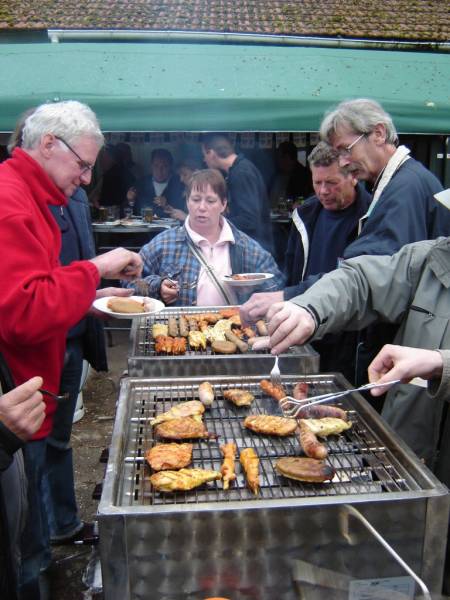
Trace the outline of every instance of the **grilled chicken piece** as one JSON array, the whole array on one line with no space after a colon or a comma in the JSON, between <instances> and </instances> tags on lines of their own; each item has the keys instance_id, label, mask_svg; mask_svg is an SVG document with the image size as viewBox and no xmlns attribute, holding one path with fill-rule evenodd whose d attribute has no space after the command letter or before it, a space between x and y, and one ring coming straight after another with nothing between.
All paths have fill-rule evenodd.
<instances>
[{"instance_id":1,"label":"grilled chicken piece","mask_svg":"<svg viewBox=\"0 0 450 600\"><path fill-rule=\"evenodd\" d=\"M205 483L216 480L220 480L222 477L221 473L212 470L198 469L182 469L178 471L161 471L152 475L150 481L153 487L159 491L169 492L174 491L188 491Z\"/></svg>"},{"instance_id":2,"label":"grilled chicken piece","mask_svg":"<svg viewBox=\"0 0 450 600\"><path fill-rule=\"evenodd\" d=\"M309 428L304 419L300 419L299 424L299 440L302 448L307 457L318 459L325 459L328 455L328 448L318 440L314 432Z\"/></svg>"},{"instance_id":3,"label":"grilled chicken piece","mask_svg":"<svg viewBox=\"0 0 450 600\"><path fill-rule=\"evenodd\" d=\"M259 335L265 337L263 336L268 336L268 332L266 323L262 320L258 320L255 324Z\"/></svg>"},{"instance_id":4,"label":"grilled chicken piece","mask_svg":"<svg viewBox=\"0 0 450 600\"><path fill-rule=\"evenodd\" d=\"M236 444L232 442L220 446L220 449L224 457L224 460L221 467L221 471L223 483L223 489L226 490L229 488L229 482L236 480L235 467L235 457L237 449Z\"/></svg>"},{"instance_id":5,"label":"grilled chicken piece","mask_svg":"<svg viewBox=\"0 0 450 600\"><path fill-rule=\"evenodd\" d=\"M154 323L152 327L152 335L155 340L158 336L167 336L168 334L168 325L161 323Z\"/></svg>"},{"instance_id":6,"label":"grilled chicken piece","mask_svg":"<svg viewBox=\"0 0 450 600\"><path fill-rule=\"evenodd\" d=\"M230 330L225 331L225 336L227 340L235 344L239 349L241 353L246 353L248 350L248 344L244 342L230 329Z\"/></svg>"},{"instance_id":7,"label":"grilled chicken piece","mask_svg":"<svg viewBox=\"0 0 450 600\"><path fill-rule=\"evenodd\" d=\"M259 459L254 449L252 448L247 448L242 450L240 454L240 462L243 468L246 477L247 483L252 492L256 495L258 494L260 486L259 479Z\"/></svg>"},{"instance_id":8,"label":"grilled chicken piece","mask_svg":"<svg viewBox=\"0 0 450 600\"><path fill-rule=\"evenodd\" d=\"M236 315L232 315L228 320L232 325L240 326L241 325L241 321L240 314L234 314Z\"/></svg>"},{"instance_id":9,"label":"grilled chicken piece","mask_svg":"<svg viewBox=\"0 0 450 600\"><path fill-rule=\"evenodd\" d=\"M184 355L186 352L187 347L186 338L182 337L177 337L173 338L173 344L172 351L173 355Z\"/></svg>"},{"instance_id":10,"label":"grilled chicken piece","mask_svg":"<svg viewBox=\"0 0 450 600\"><path fill-rule=\"evenodd\" d=\"M210 332L210 342L219 341L225 341L225 332L231 329L231 324L228 320L222 319L215 323Z\"/></svg>"},{"instance_id":11,"label":"grilled chicken piece","mask_svg":"<svg viewBox=\"0 0 450 600\"><path fill-rule=\"evenodd\" d=\"M173 440L194 439L205 439L215 437L207 431L203 422L199 416L174 419L158 424L155 429L155 434L161 438Z\"/></svg>"},{"instance_id":12,"label":"grilled chicken piece","mask_svg":"<svg viewBox=\"0 0 450 600\"><path fill-rule=\"evenodd\" d=\"M189 443L183 443L181 444L173 443L167 444L157 444L145 453L145 458L153 470L157 471L171 469L181 469L191 463L192 459L192 455L193 445Z\"/></svg>"},{"instance_id":13,"label":"grilled chicken piece","mask_svg":"<svg viewBox=\"0 0 450 600\"><path fill-rule=\"evenodd\" d=\"M190 347L195 350L200 349L206 349L206 337L203 332L190 330L188 338Z\"/></svg>"},{"instance_id":14,"label":"grilled chicken piece","mask_svg":"<svg viewBox=\"0 0 450 600\"><path fill-rule=\"evenodd\" d=\"M208 407L212 405L214 401L214 390L209 382L204 382L199 385L199 398L203 405Z\"/></svg>"},{"instance_id":15,"label":"grilled chicken piece","mask_svg":"<svg viewBox=\"0 0 450 600\"><path fill-rule=\"evenodd\" d=\"M168 333L171 337L175 337L179 336L179 326L178 328L177 318L174 316L170 316L168 319Z\"/></svg>"},{"instance_id":16,"label":"grilled chicken piece","mask_svg":"<svg viewBox=\"0 0 450 600\"><path fill-rule=\"evenodd\" d=\"M211 344L211 348L214 353L219 354L235 354L237 351L237 345L232 342L228 341L214 340Z\"/></svg>"},{"instance_id":17,"label":"grilled chicken piece","mask_svg":"<svg viewBox=\"0 0 450 600\"><path fill-rule=\"evenodd\" d=\"M244 426L257 433L269 435L284 436L292 435L297 427L297 420L273 415L249 415L244 421Z\"/></svg>"},{"instance_id":18,"label":"grilled chicken piece","mask_svg":"<svg viewBox=\"0 0 450 600\"><path fill-rule=\"evenodd\" d=\"M304 422L307 427L316 435L320 437L326 437L330 435L337 435L348 429L352 426L352 422L347 422L342 419L329 417L318 419L300 419L300 423Z\"/></svg>"},{"instance_id":19,"label":"grilled chicken piece","mask_svg":"<svg viewBox=\"0 0 450 600\"><path fill-rule=\"evenodd\" d=\"M239 389L231 389L223 391L223 397L232 402L237 406L248 406L254 401L254 396L249 392L245 390Z\"/></svg>"},{"instance_id":20,"label":"grilled chicken piece","mask_svg":"<svg viewBox=\"0 0 450 600\"><path fill-rule=\"evenodd\" d=\"M173 345L173 338L169 336L164 335L160 335L155 338L155 352L158 354L164 354L162 353L168 354L172 353Z\"/></svg>"},{"instance_id":21,"label":"grilled chicken piece","mask_svg":"<svg viewBox=\"0 0 450 600\"><path fill-rule=\"evenodd\" d=\"M268 395L279 401L287 395L286 392L282 386L278 386L273 384L267 380L261 380L260 385L261 389Z\"/></svg>"},{"instance_id":22,"label":"grilled chicken piece","mask_svg":"<svg viewBox=\"0 0 450 600\"><path fill-rule=\"evenodd\" d=\"M190 417L203 414L205 409L202 403L196 399L192 401L188 401L177 404L167 411L158 415L158 416L149 422L153 426L163 422L186 417Z\"/></svg>"},{"instance_id":23,"label":"grilled chicken piece","mask_svg":"<svg viewBox=\"0 0 450 600\"><path fill-rule=\"evenodd\" d=\"M288 478L306 482L322 482L333 479L335 472L333 468L321 460L316 460L312 458L292 457L284 457L275 462L275 469L282 475Z\"/></svg>"}]
</instances>

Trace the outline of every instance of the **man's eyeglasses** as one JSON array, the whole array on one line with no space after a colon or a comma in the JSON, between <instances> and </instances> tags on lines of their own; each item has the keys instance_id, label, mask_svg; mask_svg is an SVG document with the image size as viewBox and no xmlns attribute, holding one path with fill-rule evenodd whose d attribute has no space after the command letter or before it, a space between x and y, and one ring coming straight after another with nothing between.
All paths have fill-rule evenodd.
<instances>
[{"instance_id":1,"label":"man's eyeglasses","mask_svg":"<svg viewBox=\"0 0 450 600\"><path fill-rule=\"evenodd\" d=\"M354 140L351 144L346 147L338 149L338 153L342 156L349 156L351 153L352 148L363 138L367 136L367 133L362 133L361 135Z\"/></svg>"},{"instance_id":2,"label":"man's eyeglasses","mask_svg":"<svg viewBox=\"0 0 450 600\"><path fill-rule=\"evenodd\" d=\"M88 172L92 172L92 171L94 167L90 164L81 158L77 152L62 138L58 136L54 137L61 142L77 157L80 170L80 175L82 175Z\"/></svg>"}]
</instances>

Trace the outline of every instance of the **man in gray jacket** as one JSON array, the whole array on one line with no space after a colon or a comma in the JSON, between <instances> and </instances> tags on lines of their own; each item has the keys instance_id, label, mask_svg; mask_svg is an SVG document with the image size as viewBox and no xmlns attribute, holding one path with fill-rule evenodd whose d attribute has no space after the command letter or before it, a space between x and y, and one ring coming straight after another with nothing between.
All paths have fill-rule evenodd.
<instances>
[{"instance_id":1,"label":"man in gray jacket","mask_svg":"<svg viewBox=\"0 0 450 600\"><path fill-rule=\"evenodd\" d=\"M267 313L272 353L278 354L294 344L301 344L312 339L321 339L325 334L348 330L358 330L380 321L399 324L395 344L432 349L450 347L450 237L437 240L419 242L405 246L393 256L362 256L343 262L341 268L327 274L303 294L290 301L273 305ZM408 384L400 384L388 392L382 414L385 419L419 456L424 459L444 483L450 484L449 456L450 437L440 435L445 403L440 399L430 400L423 388Z\"/></svg>"}]
</instances>

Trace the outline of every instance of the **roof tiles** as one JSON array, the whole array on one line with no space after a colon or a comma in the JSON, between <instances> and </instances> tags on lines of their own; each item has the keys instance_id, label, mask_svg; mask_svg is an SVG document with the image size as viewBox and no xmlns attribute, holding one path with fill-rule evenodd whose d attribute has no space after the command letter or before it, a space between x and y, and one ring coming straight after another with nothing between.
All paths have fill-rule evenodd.
<instances>
[{"instance_id":1,"label":"roof tiles","mask_svg":"<svg viewBox=\"0 0 450 600\"><path fill-rule=\"evenodd\" d=\"M333 37L430 41L450 41L450 0L357 0L299 0L295 1L275 0L60 0L39 0L13 0L0 6L0 29L126 29L203 31Z\"/></svg>"}]
</instances>

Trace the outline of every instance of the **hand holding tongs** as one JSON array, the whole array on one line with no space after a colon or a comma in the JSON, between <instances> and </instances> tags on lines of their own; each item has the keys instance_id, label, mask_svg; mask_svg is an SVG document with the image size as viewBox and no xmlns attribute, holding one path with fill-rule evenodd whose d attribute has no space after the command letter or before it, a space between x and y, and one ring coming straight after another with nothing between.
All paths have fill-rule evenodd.
<instances>
[{"instance_id":1,"label":"hand holding tongs","mask_svg":"<svg viewBox=\"0 0 450 600\"><path fill-rule=\"evenodd\" d=\"M356 388L353 388L338 392L333 392L310 397L300 400L294 398L290 396L287 396L278 401L284 415L292 418L296 418L302 410L316 404L324 403L358 391L365 391L373 388L380 387L390 386L400 382L402 380L394 380L382 383L369 383Z\"/></svg>"}]
</instances>

